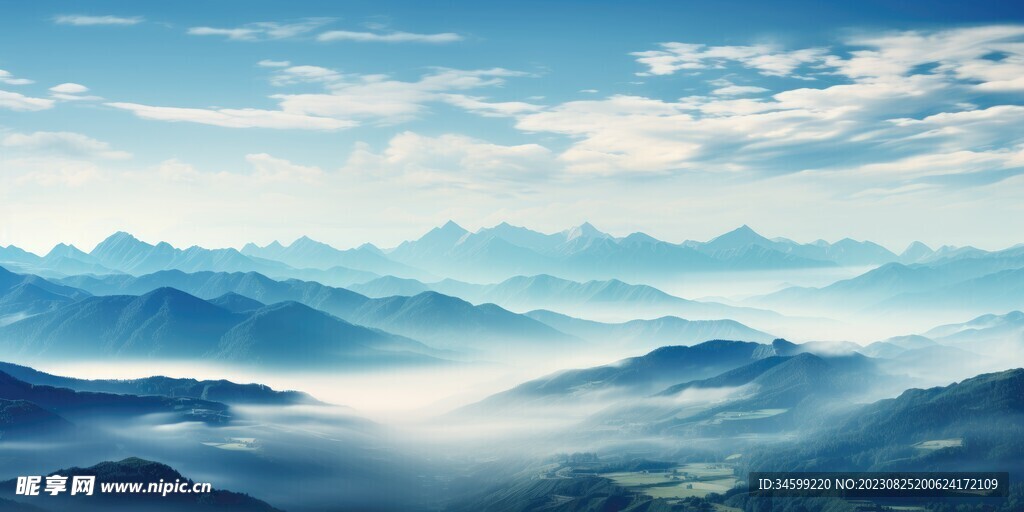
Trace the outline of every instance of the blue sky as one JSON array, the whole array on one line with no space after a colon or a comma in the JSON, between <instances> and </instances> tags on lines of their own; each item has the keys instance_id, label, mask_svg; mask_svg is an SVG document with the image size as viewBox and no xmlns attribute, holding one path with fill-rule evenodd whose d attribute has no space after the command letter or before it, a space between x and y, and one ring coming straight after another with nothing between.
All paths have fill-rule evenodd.
<instances>
[{"instance_id":1,"label":"blue sky","mask_svg":"<svg viewBox=\"0 0 1024 512\"><path fill-rule=\"evenodd\" d=\"M1012 2L262 2L0 2L0 241L41 251L61 240L87 248L114 230L130 230L145 239L219 246L310 236L344 247L370 241L387 247L451 218L471 229L506 221L550 232L587 220L618 235L640 230L667 240L704 239L746 222L765 234L810 239L869 238L898 249L913 239L996 248L1021 242L1024 149L1024 10Z\"/></svg>"}]
</instances>

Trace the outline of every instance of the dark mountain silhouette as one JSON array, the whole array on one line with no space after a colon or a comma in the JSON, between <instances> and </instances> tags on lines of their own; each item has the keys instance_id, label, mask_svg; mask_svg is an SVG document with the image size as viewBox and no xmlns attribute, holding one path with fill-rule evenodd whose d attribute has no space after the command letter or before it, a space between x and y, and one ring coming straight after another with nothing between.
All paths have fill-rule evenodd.
<instances>
[{"instance_id":1,"label":"dark mountain silhouette","mask_svg":"<svg viewBox=\"0 0 1024 512\"><path fill-rule=\"evenodd\" d=\"M9 400L24 400L69 419L84 418L92 419L105 416L135 416L153 413L170 413L183 419L205 421L218 423L228 420L228 409L226 405L216 402L191 398L173 398L161 396L144 396L88 392L80 392L69 389L42 385L35 385L19 380L4 372L0 372L0 399Z\"/></svg>"},{"instance_id":2,"label":"dark mountain silhouette","mask_svg":"<svg viewBox=\"0 0 1024 512\"><path fill-rule=\"evenodd\" d=\"M855 411L842 421L835 422L819 434L784 449L766 450L754 458L752 469L784 468L789 471L821 471L876 470L880 471L999 470L1020 471L1024 446L1021 442L1024 429L1024 369L1015 369L997 373L984 374L944 387L907 390L896 398L879 401ZM936 440L955 440L944 448L922 448L921 443Z\"/></svg>"},{"instance_id":3,"label":"dark mountain silhouette","mask_svg":"<svg viewBox=\"0 0 1024 512\"><path fill-rule=\"evenodd\" d=\"M276 391L263 384L238 384L225 380L204 380L173 378L158 376L137 379L117 380L89 380L57 376L52 375L23 366L0 362L0 371L29 384L71 389L77 391L137 395L158 395L176 398L181 397L220 402L230 404L264 404L268 405L313 404L320 403L308 394L296 391Z\"/></svg>"},{"instance_id":4,"label":"dark mountain silhouette","mask_svg":"<svg viewBox=\"0 0 1024 512\"><path fill-rule=\"evenodd\" d=\"M68 433L75 428L71 423L57 415L27 400L12 400L0 398L0 442L15 440L28 439L36 437L51 438ZM6 510L1 505L0 509Z\"/></svg>"},{"instance_id":5,"label":"dark mountain silhouette","mask_svg":"<svg viewBox=\"0 0 1024 512\"><path fill-rule=\"evenodd\" d=\"M138 482L144 484L166 482L188 482L190 491L193 481L166 465L137 458L129 458L116 462L103 462L87 468L73 467L58 470L52 473L68 477L69 486L75 476L95 476L96 490L92 496L71 496L69 492L62 493L50 499L36 499L32 504L46 507L55 512L61 510L101 511L164 512L176 511L243 512L281 512L268 504L245 494L216 489L211 492L170 493L165 496L160 493L100 493L99 488L100 482ZM12 499L32 499L13 495L14 481L0 482L0 492Z\"/></svg>"}]
</instances>

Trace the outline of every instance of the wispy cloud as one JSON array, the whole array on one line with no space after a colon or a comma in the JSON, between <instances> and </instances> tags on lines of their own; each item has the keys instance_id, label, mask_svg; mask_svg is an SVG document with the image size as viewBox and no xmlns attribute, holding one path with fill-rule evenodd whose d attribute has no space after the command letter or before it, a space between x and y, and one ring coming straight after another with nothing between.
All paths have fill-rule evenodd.
<instances>
[{"instance_id":1,"label":"wispy cloud","mask_svg":"<svg viewBox=\"0 0 1024 512\"><path fill-rule=\"evenodd\" d=\"M103 98L91 95L84 95L90 89L83 85L75 83L63 83L49 89L53 98L64 101L95 101Z\"/></svg>"},{"instance_id":2,"label":"wispy cloud","mask_svg":"<svg viewBox=\"0 0 1024 512\"><path fill-rule=\"evenodd\" d=\"M22 78L18 78L14 76L9 72L5 70L0 69L0 83L11 85L27 85L35 83L33 80Z\"/></svg>"},{"instance_id":3,"label":"wispy cloud","mask_svg":"<svg viewBox=\"0 0 1024 512\"><path fill-rule=\"evenodd\" d=\"M112 148L110 144L79 133L38 131L31 133L13 133L0 137L0 146L5 152L4 166L6 173L11 177L13 182L20 185L29 184L47 187L77 187L90 182L103 179L109 166L117 162L132 159L132 153Z\"/></svg>"},{"instance_id":4,"label":"wispy cloud","mask_svg":"<svg viewBox=\"0 0 1024 512\"><path fill-rule=\"evenodd\" d=\"M261 67L273 68L286 67L291 66L291 62L286 60L284 61L278 61L266 59L258 62L257 65Z\"/></svg>"},{"instance_id":5,"label":"wispy cloud","mask_svg":"<svg viewBox=\"0 0 1024 512\"><path fill-rule=\"evenodd\" d=\"M599 100L567 102L515 115L518 129L530 133L553 133L567 136L571 145L557 157L570 171L597 174L738 171L766 175L812 170L846 170L865 179L843 182L850 187L905 189L911 181L943 175L992 172L998 174L1018 162L1018 148L1024 141L1024 133L1013 125L1019 122L1019 100L1003 95L984 98L992 106L982 109L974 105L985 91L1012 92L1024 74L1024 26L991 26L931 31L864 33L846 40L835 49L817 47L789 50L766 45L724 46L665 42L658 50L634 53L649 75L669 75L677 72L738 74L755 83L739 85L722 78L709 81L709 95L667 99L633 95L615 95ZM779 80L769 82L774 93L758 82L760 76L797 78L812 73L820 80L778 90ZM946 157L963 165L937 165ZM931 166L932 173L918 167Z\"/></svg>"},{"instance_id":6,"label":"wispy cloud","mask_svg":"<svg viewBox=\"0 0 1024 512\"><path fill-rule=\"evenodd\" d=\"M648 70L637 74L641 76L658 75L669 75L681 70L694 70L720 68L727 62L739 62L768 76L788 76L801 66L823 62L829 54L826 48L811 48L788 51L769 45L731 46L710 46L698 44L670 42L660 44L660 49L632 53L638 62L647 66Z\"/></svg>"},{"instance_id":7,"label":"wispy cloud","mask_svg":"<svg viewBox=\"0 0 1024 512\"><path fill-rule=\"evenodd\" d=\"M59 15L54 18L54 22L58 24L78 26L90 26L113 25L128 26L142 23L145 19L141 16L135 16L93 15Z\"/></svg>"},{"instance_id":8,"label":"wispy cloud","mask_svg":"<svg viewBox=\"0 0 1024 512\"><path fill-rule=\"evenodd\" d=\"M351 121L280 111L247 108L239 109L209 109L154 106L122 102L112 102L106 104L114 108L130 111L140 118L152 120L175 122L188 122L230 128L258 128L281 129L329 130L349 128L358 124Z\"/></svg>"},{"instance_id":9,"label":"wispy cloud","mask_svg":"<svg viewBox=\"0 0 1024 512\"><path fill-rule=\"evenodd\" d=\"M341 41L364 42L397 43L427 43L436 44L456 42L463 40L463 36L456 33L441 33L427 34L403 32L390 32L384 33L335 30L322 33L316 38L320 41L327 42Z\"/></svg>"},{"instance_id":10,"label":"wispy cloud","mask_svg":"<svg viewBox=\"0 0 1024 512\"><path fill-rule=\"evenodd\" d=\"M382 125L395 124L414 119L424 111L429 103L452 103L480 113L525 112L537 110L528 104L515 102L487 102L479 98L456 95L457 92L502 85L508 77L524 76L525 73L499 68L472 70L438 69L413 81L396 80L386 75L345 74L321 66L300 65L272 68L271 83L280 87L303 84L320 84L323 92L274 94L270 97L279 103L279 110L252 109L188 108L157 106L120 102L107 104L112 107L130 111L143 118L166 121L182 121L234 128L264 128L330 130L353 127L367 121Z\"/></svg>"},{"instance_id":11,"label":"wispy cloud","mask_svg":"<svg viewBox=\"0 0 1024 512\"><path fill-rule=\"evenodd\" d=\"M507 194L515 192L502 186L510 182L526 183L535 182L549 174L557 165L550 150L538 144L501 145L461 135L449 134L433 137L407 131L394 136L382 151L374 152L364 143L357 144L343 170L343 174L397 182L416 187L429 188L458 188L482 191L497 191Z\"/></svg>"},{"instance_id":12,"label":"wispy cloud","mask_svg":"<svg viewBox=\"0 0 1024 512\"><path fill-rule=\"evenodd\" d=\"M310 18L299 21L293 22L257 22L245 24L237 27L217 27L201 26L188 28L187 34L201 36L221 36L230 40L251 42L255 41L276 40L293 38L307 34L334 20L330 18Z\"/></svg>"},{"instance_id":13,"label":"wispy cloud","mask_svg":"<svg viewBox=\"0 0 1024 512\"><path fill-rule=\"evenodd\" d=\"M55 103L53 99L31 97L15 92L0 90L0 108L17 111L36 111L49 109L53 107Z\"/></svg>"},{"instance_id":14,"label":"wispy cloud","mask_svg":"<svg viewBox=\"0 0 1024 512\"><path fill-rule=\"evenodd\" d=\"M58 155L70 157L111 160L121 160L131 158L131 153L112 149L108 143L94 139L82 134L70 132L47 132L42 131L29 134L16 133L8 135L0 139L0 146L7 148L28 151L38 154L45 154L49 156Z\"/></svg>"}]
</instances>

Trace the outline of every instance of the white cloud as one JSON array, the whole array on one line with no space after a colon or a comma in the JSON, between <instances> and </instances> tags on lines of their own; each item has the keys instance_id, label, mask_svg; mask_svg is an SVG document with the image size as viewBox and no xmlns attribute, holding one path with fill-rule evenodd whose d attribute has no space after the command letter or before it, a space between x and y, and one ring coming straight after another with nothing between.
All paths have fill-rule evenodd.
<instances>
[{"instance_id":1,"label":"white cloud","mask_svg":"<svg viewBox=\"0 0 1024 512\"><path fill-rule=\"evenodd\" d=\"M291 66L291 62L286 60L284 61L278 61L266 59L258 62L258 66L263 67L268 67L272 68L285 67Z\"/></svg>"},{"instance_id":2,"label":"white cloud","mask_svg":"<svg viewBox=\"0 0 1024 512\"><path fill-rule=\"evenodd\" d=\"M723 68L727 62L738 62L746 67L758 70L762 74L772 76L788 76L801 66L817 64L823 62L828 54L827 48L810 48L791 51L787 51L768 45L736 46L709 46L701 44L693 44L670 42L660 44L661 50L653 50L631 53L636 57L638 62L646 66L648 70L637 75L669 75L681 70L697 70Z\"/></svg>"},{"instance_id":3,"label":"white cloud","mask_svg":"<svg viewBox=\"0 0 1024 512\"><path fill-rule=\"evenodd\" d=\"M287 39L304 35L319 28L333 20L329 18L310 18L295 22L261 22L249 23L238 27L222 28L202 26L188 28L187 33L191 35L202 36L222 36L230 40L241 41L258 41Z\"/></svg>"},{"instance_id":4,"label":"white cloud","mask_svg":"<svg viewBox=\"0 0 1024 512\"><path fill-rule=\"evenodd\" d=\"M713 87L710 96L690 96L674 100L622 95L591 101L575 101L515 115L520 131L561 134L570 138L570 146L559 157L570 171L601 174L640 173L743 171L773 173L867 165L874 162L913 162L916 155L977 155L1003 152L1024 142L1019 105L996 105L981 110L972 106L984 90L1010 91L1024 73L1024 26L995 26L933 31L859 35L846 41L847 48L836 52L820 47L786 50L766 45L736 46L666 43L657 50L633 54L655 76L686 70L725 69L735 64L763 75L799 78L798 72L814 73L826 85L785 89L769 96L742 98L737 96L768 93L760 84L738 85L724 78L708 81Z\"/></svg>"},{"instance_id":5,"label":"white cloud","mask_svg":"<svg viewBox=\"0 0 1024 512\"><path fill-rule=\"evenodd\" d=\"M280 102L282 110L310 115L354 119L371 119L383 124L393 124L413 119L423 112L427 103L441 101L454 101L445 93L501 85L507 77L524 76L524 73L498 68L478 70L439 69L412 82L395 80L385 75L339 75L337 80L325 83L326 93L280 94L272 96ZM479 109L493 112L526 105L507 105L487 107L478 104ZM319 75L314 81L323 81Z\"/></svg>"},{"instance_id":6,"label":"white cloud","mask_svg":"<svg viewBox=\"0 0 1024 512\"><path fill-rule=\"evenodd\" d=\"M550 150L538 144L500 145L461 135L448 134L435 137L425 136L407 131L394 136L383 151L374 152L365 144L359 144L350 156L343 170L344 174L391 180L418 187L453 187L478 190L502 190L503 183L516 182L523 183L536 181L552 174L560 167Z\"/></svg>"},{"instance_id":7,"label":"white cloud","mask_svg":"<svg viewBox=\"0 0 1024 512\"><path fill-rule=\"evenodd\" d=\"M286 86L300 83L321 82L336 82L343 78L341 74L331 69L318 66L306 65L296 66L275 66L281 68L274 75L271 80L272 84L278 86Z\"/></svg>"},{"instance_id":8,"label":"white cloud","mask_svg":"<svg viewBox=\"0 0 1024 512\"><path fill-rule=\"evenodd\" d=\"M71 187L78 187L90 182L102 179L102 171L94 163L76 160L55 158L24 158L6 162L5 165L11 169L26 171L14 177L14 182L19 185L33 184L45 187L54 187L58 186Z\"/></svg>"},{"instance_id":9,"label":"white cloud","mask_svg":"<svg viewBox=\"0 0 1024 512\"><path fill-rule=\"evenodd\" d=\"M536 112L542 110L541 106L525 102L514 101L512 102L489 102L485 98L470 96L459 94L445 94L440 97L445 102L476 114L486 117L510 117L531 112Z\"/></svg>"},{"instance_id":10,"label":"white cloud","mask_svg":"<svg viewBox=\"0 0 1024 512\"><path fill-rule=\"evenodd\" d=\"M143 118L167 121L183 121L235 128L252 127L331 130L352 127L367 121L383 124L395 124L416 118L432 102L454 102L481 112L488 112L494 115L534 110L533 106L518 102L488 102L472 97L456 98L449 96L452 92L502 85L507 77L525 76L525 73L499 68L476 70L437 69L415 81L399 81L384 75L342 74L330 69L317 66L291 66L275 69L270 83L280 86L311 83L323 86L323 92L296 94L283 93L270 96L279 103L279 110L208 108L190 108L155 106L121 102L107 103L112 107L130 111Z\"/></svg>"},{"instance_id":11,"label":"white cloud","mask_svg":"<svg viewBox=\"0 0 1024 512\"><path fill-rule=\"evenodd\" d=\"M55 23L60 24L80 26L117 25L126 26L135 25L143 22L144 18L140 16L129 16L131 17L108 15L97 16L91 15L61 15L54 18Z\"/></svg>"},{"instance_id":12,"label":"white cloud","mask_svg":"<svg viewBox=\"0 0 1024 512\"><path fill-rule=\"evenodd\" d=\"M256 178L260 181L267 182L298 182L314 183L319 181L326 175L320 168L313 166L302 166L281 158L277 158L265 153L246 155L245 159L253 166Z\"/></svg>"},{"instance_id":13,"label":"white cloud","mask_svg":"<svg viewBox=\"0 0 1024 512\"><path fill-rule=\"evenodd\" d=\"M5 70L0 69L0 83L11 85L28 85L34 83L34 81L29 79L19 78L14 77L11 73Z\"/></svg>"},{"instance_id":14,"label":"white cloud","mask_svg":"<svg viewBox=\"0 0 1024 512\"><path fill-rule=\"evenodd\" d=\"M332 130L354 127L355 122L324 117L278 111L254 109L206 109L151 106L133 103L115 102L106 105L116 108L129 111L144 119L177 122L190 122L230 128L261 128L284 129Z\"/></svg>"},{"instance_id":15,"label":"white cloud","mask_svg":"<svg viewBox=\"0 0 1024 512\"><path fill-rule=\"evenodd\" d=\"M94 101L101 100L101 97L89 95L83 95L90 90L85 86L74 83L63 83L49 89L53 98L64 101Z\"/></svg>"},{"instance_id":16,"label":"white cloud","mask_svg":"<svg viewBox=\"0 0 1024 512\"><path fill-rule=\"evenodd\" d=\"M60 155L66 157L111 160L124 160L132 157L131 153L112 149L109 144L78 133L68 132L44 132L40 131L29 134L11 134L0 139L0 146L7 148L30 152L49 156Z\"/></svg>"},{"instance_id":17,"label":"white cloud","mask_svg":"<svg viewBox=\"0 0 1024 512\"><path fill-rule=\"evenodd\" d=\"M107 179L108 167L133 157L130 153L113 149L109 144L78 133L66 132L36 132L28 134L14 133L0 137L0 145L3 149L3 168L5 175L10 177L12 183L20 185L36 185L44 187L79 187L91 182Z\"/></svg>"},{"instance_id":18,"label":"white cloud","mask_svg":"<svg viewBox=\"0 0 1024 512\"><path fill-rule=\"evenodd\" d=\"M719 96L737 96L755 94L769 91L765 88L756 86L743 86L730 84L728 85L724 85L713 90L712 94Z\"/></svg>"},{"instance_id":19,"label":"white cloud","mask_svg":"<svg viewBox=\"0 0 1024 512\"><path fill-rule=\"evenodd\" d=\"M343 41L366 42L401 43L406 42L440 44L461 41L464 37L455 33L445 33L425 34L402 32L379 33L371 32L361 32L336 30L323 33L316 37L319 41L326 42Z\"/></svg>"},{"instance_id":20,"label":"white cloud","mask_svg":"<svg viewBox=\"0 0 1024 512\"><path fill-rule=\"evenodd\" d=\"M90 89L82 85L73 83L64 83L50 88L49 90L53 92L59 93L72 94L77 94L86 92Z\"/></svg>"},{"instance_id":21,"label":"white cloud","mask_svg":"<svg viewBox=\"0 0 1024 512\"><path fill-rule=\"evenodd\" d=\"M55 101L51 99L29 97L25 95L18 93L0 90L0 108L4 108L16 111L34 111L50 109L54 106Z\"/></svg>"}]
</instances>

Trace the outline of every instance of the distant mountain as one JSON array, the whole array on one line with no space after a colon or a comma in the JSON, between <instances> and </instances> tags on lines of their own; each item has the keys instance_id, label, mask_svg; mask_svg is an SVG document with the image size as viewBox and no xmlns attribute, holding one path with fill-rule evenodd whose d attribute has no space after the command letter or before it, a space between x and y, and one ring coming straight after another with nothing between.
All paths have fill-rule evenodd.
<instances>
[{"instance_id":1,"label":"distant mountain","mask_svg":"<svg viewBox=\"0 0 1024 512\"><path fill-rule=\"evenodd\" d=\"M819 434L801 439L797 444L767 448L754 457L751 470L824 471L865 470L878 471L960 471L1001 469L1016 472L1023 470L1024 449L1020 443L1024 430L1024 370L1017 369L981 375L944 387L907 390L897 398L880 401L853 412L842 421L834 422ZM923 445L929 441L940 442L934 446Z\"/></svg>"},{"instance_id":2,"label":"distant mountain","mask_svg":"<svg viewBox=\"0 0 1024 512\"><path fill-rule=\"evenodd\" d=\"M69 359L102 357L143 358L158 357L171 358L204 354L223 333L242 320L240 316L181 291L171 288L161 288L140 296L121 296L91 297L46 313L27 318L0 328L0 339L8 344L4 351L8 356L15 355Z\"/></svg>"},{"instance_id":3,"label":"distant mountain","mask_svg":"<svg viewBox=\"0 0 1024 512\"><path fill-rule=\"evenodd\" d=\"M954 312L961 314L978 314L994 311L1024 309L1024 267L1010 270L1005 270L924 291L917 291L902 293L891 297L870 308L868 312L883 312L894 315L931 311ZM955 264L968 260L957 260L950 264Z\"/></svg>"},{"instance_id":4,"label":"distant mountain","mask_svg":"<svg viewBox=\"0 0 1024 512\"><path fill-rule=\"evenodd\" d=\"M930 257L935 251L923 243L918 241L913 242L899 255L898 262L905 264L919 263L924 261Z\"/></svg>"},{"instance_id":5,"label":"distant mountain","mask_svg":"<svg viewBox=\"0 0 1024 512\"><path fill-rule=\"evenodd\" d=\"M821 288L793 287L747 301L754 305L772 308L798 308L815 311L836 310L851 312L862 310L872 313L964 307L973 312L1024 308L1018 299L1024 265L1024 252L1006 251L982 257L947 259L932 263L906 265L899 263L889 263L850 279L843 280Z\"/></svg>"},{"instance_id":6,"label":"distant mountain","mask_svg":"<svg viewBox=\"0 0 1024 512\"><path fill-rule=\"evenodd\" d=\"M472 233L452 221L432 230L418 240L404 242L387 254L391 259L430 270L441 275L479 281L500 280L514 275L551 274L573 278L637 278L689 272L810 267L877 264L897 260L896 255L876 244L845 239L835 244L819 241L813 244L800 244L784 239L769 240L745 226L707 242L687 242L676 244L661 241L640 232L618 239L587 223L555 234L544 234L504 223Z\"/></svg>"},{"instance_id":7,"label":"distant mountain","mask_svg":"<svg viewBox=\"0 0 1024 512\"><path fill-rule=\"evenodd\" d=\"M679 405L662 405L663 410L660 419L651 423L654 430L678 434L707 435L713 432L744 431L776 431L797 428L805 430L831 415L836 408L847 407L868 397L887 396L894 384L893 380L881 373L872 359L858 354L843 356L823 356L804 352L789 356L775 356L759 360L711 378L678 384L659 393L658 397L673 398L682 394L729 389L737 390L727 399L711 403L709 407L696 413L680 414ZM768 417L763 416L764 411L774 411Z\"/></svg>"},{"instance_id":8,"label":"distant mountain","mask_svg":"<svg viewBox=\"0 0 1024 512\"><path fill-rule=\"evenodd\" d=\"M79 418L93 419L105 416L136 416L155 413L170 413L184 420L220 423L228 420L228 407L221 403L185 397L143 396L120 394L88 392L80 392L69 389L42 385L33 385L15 378L5 372L0 372L0 400L23 400L72 420Z\"/></svg>"},{"instance_id":9,"label":"distant mountain","mask_svg":"<svg viewBox=\"0 0 1024 512\"><path fill-rule=\"evenodd\" d=\"M304 236L287 246L275 242L263 247L250 243L243 247L241 254L271 260L276 260L296 268L318 269L325 270L339 266L378 274L404 277L427 278L428 274L423 271L391 260L379 249L369 243L354 249L342 250Z\"/></svg>"},{"instance_id":10,"label":"distant mountain","mask_svg":"<svg viewBox=\"0 0 1024 512\"><path fill-rule=\"evenodd\" d=\"M53 310L67 304L80 300L89 296L87 292L71 287L60 285L34 275L15 274L0 266L0 325L29 316Z\"/></svg>"},{"instance_id":11,"label":"distant mountain","mask_svg":"<svg viewBox=\"0 0 1024 512\"><path fill-rule=\"evenodd\" d=\"M391 297L366 301L363 305L350 313L349 317L354 323L388 329L393 332L416 337L441 348L454 349L487 350L510 344L535 348L540 347L555 348L574 343L575 339L527 316L513 313L493 304L473 305L463 300L434 292L425 292L412 297Z\"/></svg>"},{"instance_id":12,"label":"distant mountain","mask_svg":"<svg viewBox=\"0 0 1024 512\"><path fill-rule=\"evenodd\" d=\"M0 442L41 437L52 439L56 436L69 433L74 427L71 423L57 415L29 401L23 400L10 400L0 398ZM0 500L0 509L6 510Z\"/></svg>"},{"instance_id":13,"label":"distant mountain","mask_svg":"<svg viewBox=\"0 0 1024 512\"><path fill-rule=\"evenodd\" d=\"M0 245L0 263L12 263L27 264L31 265L36 263L41 260L41 257L12 245L5 247Z\"/></svg>"},{"instance_id":14,"label":"distant mountain","mask_svg":"<svg viewBox=\"0 0 1024 512\"><path fill-rule=\"evenodd\" d=\"M769 311L735 307L712 302L698 302L670 295L652 286L629 284L616 279L581 283L546 275L529 276L517 276L494 285L477 285L450 280L427 285L439 292L460 297L474 303L491 302L513 310L551 309L572 314L591 315L613 314L619 316L677 315L695 319L741 318L748 321L778 318L777 314Z\"/></svg>"},{"instance_id":15,"label":"distant mountain","mask_svg":"<svg viewBox=\"0 0 1024 512\"><path fill-rule=\"evenodd\" d=\"M423 268L436 274L479 280L486 280L492 276L537 273L558 265L555 259L509 242L493 234L484 233L474 234L468 232L450 220L445 226L432 230L418 240L405 242L388 253L389 257L408 265Z\"/></svg>"},{"instance_id":16,"label":"distant mountain","mask_svg":"<svg viewBox=\"0 0 1024 512\"><path fill-rule=\"evenodd\" d=\"M305 368L322 365L337 366L343 364L363 365L373 362L384 364L430 362L431 358L425 354L436 352L426 346L413 340L352 324L326 313L296 302L282 302L261 308L220 336L218 344L210 353L211 358L264 365L297 364Z\"/></svg>"},{"instance_id":17,"label":"distant mountain","mask_svg":"<svg viewBox=\"0 0 1024 512\"><path fill-rule=\"evenodd\" d=\"M692 346L670 346L659 348L643 356L626 359L607 365L584 369L566 370L535 380L526 382L506 391L491 396L482 401L464 408L463 412L482 412L497 409L515 409L540 405L548 405L582 400L593 394L607 398L612 392L629 396L645 396L682 381L706 379L765 358L782 355L790 355L795 346L782 340L770 344L736 341L713 340Z\"/></svg>"},{"instance_id":18,"label":"distant mountain","mask_svg":"<svg viewBox=\"0 0 1024 512\"><path fill-rule=\"evenodd\" d=\"M276 391L262 384L238 384L225 380L203 380L157 377L122 380L88 380L56 376L41 372L28 367L0 362L0 371L29 384L71 389L77 391L137 395L158 395L175 398L180 397L219 402L229 404L257 404L272 405L315 404L321 403L306 393L295 391Z\"/></svg>"},{"instance_id":19,"label":"distant mountain","mask_svg":"<svg viewBox=\"0 0 1024 512\"><path fill-rule=\"evenodd\" d=\"M78 274L107 274L116 273L115 271L102 265L96 259L72 245L60 243L36 263L37 267L61 274L69 275Z\"/></svg>"},{"instance_id":20,"label":"distant mountain","mask_svg":"<svg viewBox=\"0 0 1024 512\"><path fill-rule=\"evenodd\" d=\"M641 349L672 345L690 345L713 339L741 339L764 343L771 342L775 337L769 334L753 329L733 320L686 320L681 318L668 316L650 320L637 320L614 324L579 319L546 310L535 310L525 314L565 333L590 341L619 346L634 346Z\"/></svg>"},{"instance_id":21,"label":"distant mountain","mask_svg":"<svg viewBox=\"0 0 1024 512\"><path fill-rule=\"evenodd\" d=\"M60 281L78 286L98 294L128 293L141 294L163 286L171 286L203 298L213 298L231 292L269 304L286 301L295 301L326 312L352 323L379 329L426 342L443 348L481 350L498 343L521 341L537 344L570 341L570 337L530 318L510 312L494 305L474 306L466 301L432 292L425 293L412 297L389 297L372 299L346 289L326 286L318 283L294 280L276 281L257 273L223 273L203 272L188 274L177 271L166 271L138 277L124 276L87 277L82 275Z\"/></svg>"},{"instance_id":22,"label":"distant mountain","mask_svg":"<svg viewBox=\"0 0 1024 512\"><path fill-rule=\"evenodd\" d=\"M232 292L228 292L224 294L209 300L210 303L227 310L236 313L244 313L256 310L266 306L266 304L251 298Z\"/></svg>"},{"instance_id":23,"label":"distant mountain","mask_svg":"<svg viewBox=\"0 0 1024 512\"><path fill-rule=\"evenodd\" d=\"M165 496L159 493L100 493L99 483L116 482L135 482L144 484L166 482L194 482L166 465L137 458L129 458L116 462L103 462L87 468L71 467L50 473L68 477L68 487L75 476L95 476L96 489L92 497L72 496L67 492L45 499L36 499L31 503L53 512L72 509L89 512L100 511L164 512L179 511L238 512L281 512L268 504L245 494L216 489L208 493L170 493ZM0 482L0 495L15 501L33 498L14 495L15 481Z\"/></svg>"},{"instance_id":24,"label":"distant mountain","mask_svg":"<svg viewBox=\"0 0 1024 512\"><path fill-rule=\"evenodd\" d=\"M165 242L152 245L141 241L126 232L118 232L99 243L89 254L100 264L108 268L135 275L146 274L162 270L175 269L186 271L242 271L287 272L289 267L282 263L248 257L233 249L206 249L196 246L185 249L178 249Z\"/></svg>"},{"instance_id":25,"label":"distant mountain","mask_svg":"<svg viewBox=\"0 0 1024 512\"><path fill-rule=\"evenodd\" d=\"M895 337L873 343L863 348L859 352L870 357L893 358L898 356L908 351L934 347L938 345L935 341L925 336L913 335L903 336Z\"/></svg>"},{"instance_id":26,"label":"distant mountain","mask_svg":"<svg viewBox=\"0 0 1024 512\"><path fill-rule=\"evenodd\" d=\"M424 354L434 352L430 348L409 339L354 325L296 302L273 304L248 313L234 313L177 289L164 287L139 296L121 295L91 297L55 310L0 327L0 339L6 342L5 354L28 358L66 359L125 358L153 358L193 360L205 357L212 357L245 364L260 362L266 365L317 364L334 366L375 362L432 362L436 360Z\"/></svg>"},{"instance_id":27,"label":"distant mountain","mask_svg":"<svg viewBox=\"0 0 1024 512\"><path fill-rule=\"evenodd\" d=\"M924 335L947 342L955 342L963 340L977 341L980 336L986 339L1001 338L1014 338L1024 340L1021 336L1024 331L1024 312L1018 311L1013 311L1003 315L988 314L980 316L964 323L943 325L930 330Z\"/></svg>"},{"instance_id":28,"label":"distant mountain","mask_svg":"<svg viewBox=\"0 0 1024 512\"><path fill-rule=\"evenodd\" d=\"M431 290L431 287L415 279L405 279L392 276L384 276L364 283L352 285L347 288L351 290L371 298L380 298L394 296L413 296Z\"/></svg>"}]
</instances>

